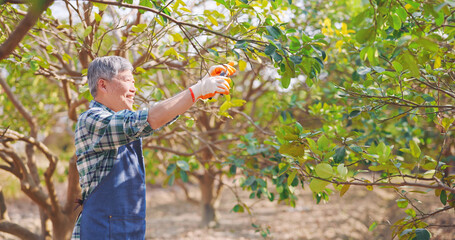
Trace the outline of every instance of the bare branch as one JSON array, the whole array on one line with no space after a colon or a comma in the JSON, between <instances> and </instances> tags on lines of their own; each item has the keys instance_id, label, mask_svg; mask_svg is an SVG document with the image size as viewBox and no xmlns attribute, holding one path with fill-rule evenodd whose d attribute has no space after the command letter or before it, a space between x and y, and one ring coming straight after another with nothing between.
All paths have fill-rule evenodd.
<instances>
[{"instance_id":1,"label":"bare branch","mask_svg":"<svg viewBox=\"0 0 455 240\"><path fill-rule=\"evenodd\" d=\"M263 133L270 136L275 136L275 134L273 134L273 133L266 130L265 130L256 124L252 118L245 113L240 111L236 109L231 108L230 110L229 108L229 110L242 115L243 116L250 122L252 123L254 127L255 127Z\"/></svg>"},{"instance_id":2,"label":"bare branch","mask_svg":"<svg viewBox=\"0 0 455 240\"><path fill-rule=\"evenodd\" d=\"M6 166L2 167L3 170L11 172L11 173L17 177L17 178L22 180L23 177L22 172L26 171L28 169L24 169L25 165L17 154L13 152L8 153L6 149L0 149L0 156L4 161L8 163L9 167ZM9 161L8 159L9 158L13 161Z\"/></svg>"},{"instance_id":3,"label":"bare branch","mask_svg":"<svg viewBox=\"0 0 455 240\"><path fill-rule=\"evenodd\" d=\"M181 156L185 156L187 157L195 155L196 152L191 153L189 152L182 152L169 148L161 146L154 145L148 144L143 147L145 147L150 149L154 149L163 151L171 153L177 155Z\"/></svg>"},{"instance_id":4,"label":"bare branch","mask_svg":"<svg viewBox=\"0 0 455 240\"><path fill-rule=\"evenodd\" d=\"M41 237L39 235L34 233L28 229L19 224L4 220L0 220L0 231L8 233L18 237L21 239L28 240L33 240L38 239Z\"/></svg>"},{"instance_id":5,"label":"bare branch","mask_svg":"<svg viewBox=\"0 0 455 240\"><path fill-rule=\"evenodd\" d=\"M50 152L50 150L41 142L32 137L26 136L11 130L7 130L4 137L16 141L22 141L30 144L36 147L45 155L49 162L49 165L44 174L46 185L52 205L49 206L47 202L47 196L42 192L38 186L30 186L30 182L21 182L23 191L30 195L28 196L38 203L43 207L51 211L58 211L59 206L54 186L52 179L52 176L55 171L58 158ZM51 207L51 209L48 208Z\"/></svg>"}]
</instances>

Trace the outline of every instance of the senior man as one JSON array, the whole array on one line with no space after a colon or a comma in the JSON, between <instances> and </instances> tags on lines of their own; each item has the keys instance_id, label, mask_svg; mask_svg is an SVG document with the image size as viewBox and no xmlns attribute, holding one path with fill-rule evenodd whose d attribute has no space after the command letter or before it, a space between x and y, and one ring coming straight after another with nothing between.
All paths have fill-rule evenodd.
<instances>
[{"instance_id":1,"label":"senior man","mask_svg":"<svg viewBox=\"0 0 455 240\"><path fill-rule=\"evenodd\" d=\"M144 161L142 151L142 138L150 135L164 126L173 122L178 116L186 111L198 100L212 97L216 94L229 94L229 77L236 71L231 65L218 65L211 68L208 75L189 88L168 99L156 103L147 110L132 111L136 91L132 65L128 60L117 56L107 56L94 59L88 69L88 81L90 92L94 99L90 104L89 109L80 115L76 127L75 138L77 163L82 191L82 197L79 201L83 209L77 220L72 235L72 239L94 239L98 240L109 239L144 239L146 226L145 221L146 211ZM224 71L225 76L210 76Z\"/></svg>"}]
</instances>

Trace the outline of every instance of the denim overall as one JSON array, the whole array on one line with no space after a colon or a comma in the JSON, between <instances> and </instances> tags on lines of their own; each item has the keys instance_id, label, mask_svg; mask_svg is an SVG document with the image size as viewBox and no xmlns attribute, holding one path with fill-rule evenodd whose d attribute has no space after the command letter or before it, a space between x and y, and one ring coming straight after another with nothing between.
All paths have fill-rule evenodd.
<instances>
[{"instance_id":1,"label":"denim overall","mask_svg":"<svg viewBox=\"0 0 455 240\"><path fill-rule=\"evenodd\" d=\"M91 239L102 240L106 239L137 240L144 240L146 227L145 219L146 209L144 165L142 151L142 141L139 139L123 146L118 149L118 154L113 167L109 174L102 180L92 193L88 196L84 202L81 217L81 228L80 233L81 239Z\"/></svg>"}]
</instances>

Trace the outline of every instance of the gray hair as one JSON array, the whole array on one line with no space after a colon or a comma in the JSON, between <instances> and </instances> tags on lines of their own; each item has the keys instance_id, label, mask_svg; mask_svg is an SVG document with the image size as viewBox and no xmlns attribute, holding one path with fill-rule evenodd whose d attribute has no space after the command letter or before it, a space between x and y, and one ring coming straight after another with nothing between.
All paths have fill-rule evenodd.
<instances>
[{"instance_id":1,"label":"gray hair","mask_svg":"<svg viewBox=\"0 0 455 240\"><path fill-rule=\"evenodd\" d=\"M116 56L106 56L104 57L100 57L93 60L90 64L88 68L87 77L90 91L91 95L95 98L97 93L97 83L100 78L105 80L110 81L120 72L127 70L133 71L133 67L131 63L126 59L122 57Z\"/></svg>"}]
</instances>

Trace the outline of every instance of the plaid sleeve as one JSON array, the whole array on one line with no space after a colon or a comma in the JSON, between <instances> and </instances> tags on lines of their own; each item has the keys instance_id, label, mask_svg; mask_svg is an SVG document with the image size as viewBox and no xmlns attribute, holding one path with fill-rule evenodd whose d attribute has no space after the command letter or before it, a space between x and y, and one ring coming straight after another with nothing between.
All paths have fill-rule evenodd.
<instances>
[{"instance_id":1,"label":"plaid sleeve","mask_svg":"<svg viewBox=\"0 0 455 240\"><path fill-rule=\"evenodd\" d=\"M153 134L154 130L150 126L147 120L148 114L147 110L134 111L124 110L114 113L108 112L98 108L92 108L87 114L84 123L87 135L87 138L91 136L91 144L88 144L93 151L97 152L115 149L121 146L138 139Z\"/></svg>"},{"instance_id":2,"label":"plaid sleeve","mask_svg":"<svg viewBox=\"0 0 455 240\"><path fill-rule=\"evenodd\" d=\"M71 240L79 240L80 238L80 217L79 215L76 221L75 227L73 228L73 232L71 238Z\"/></svg>"}]
</instances>

